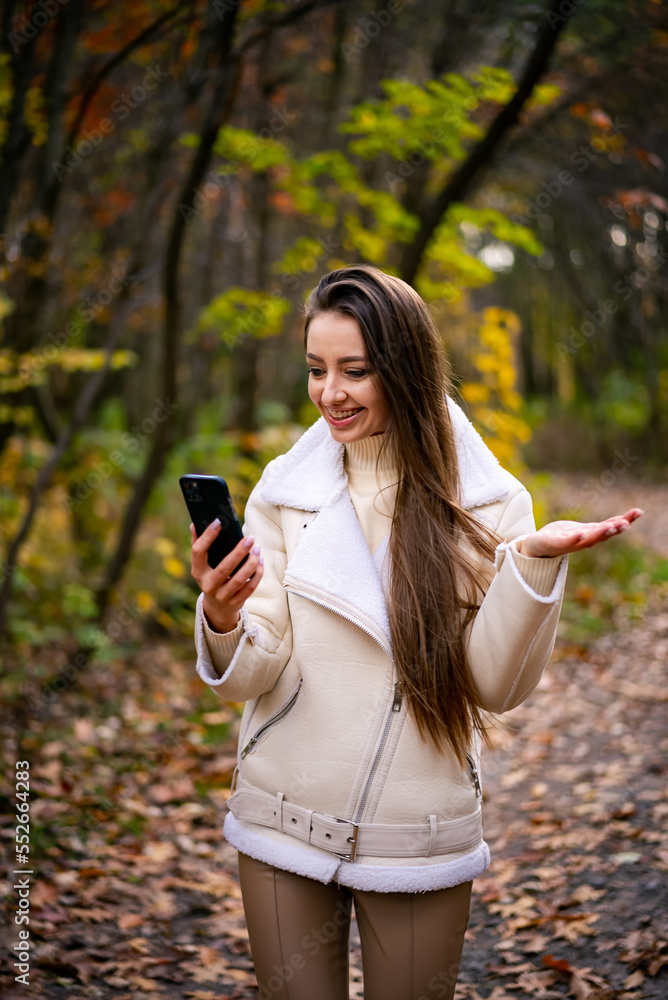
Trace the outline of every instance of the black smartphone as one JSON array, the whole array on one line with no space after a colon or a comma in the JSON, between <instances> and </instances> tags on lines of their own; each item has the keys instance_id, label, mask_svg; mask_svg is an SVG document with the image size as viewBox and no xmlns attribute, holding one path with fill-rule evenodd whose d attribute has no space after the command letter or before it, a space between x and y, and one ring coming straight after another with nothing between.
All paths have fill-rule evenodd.
<instances>
[{"instance_id":1,"label":"black smartphone","mask_svg":"<svg viewBox=\"0 0 668 1000\"><path fill-rule=\"evenodd\" d=\"M208 550L208 563L213 569L236 546L243 536L242 528L235 511L228 487L224 479L218 476L187 474L180 477L179 482L198 538L213 520L220 518L221 528ZM249 559L247 554L235 568L230 575L234 574Z\"/></svg>"}]
</instances>

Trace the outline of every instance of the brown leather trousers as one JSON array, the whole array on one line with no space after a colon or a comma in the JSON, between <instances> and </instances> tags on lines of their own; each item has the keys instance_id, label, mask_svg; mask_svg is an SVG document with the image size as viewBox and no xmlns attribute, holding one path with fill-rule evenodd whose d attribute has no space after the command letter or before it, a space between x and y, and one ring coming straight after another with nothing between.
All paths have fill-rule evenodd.
<instances>
[{"instance_id":1,"label":"brown leather trousers","mask_svg":"<svg viewBox=\"0 0 668 1000\"><path fill-rule=\"evenodd\" d=\"M261 1000L349 1000L349 933L353 899L361 943L365 1000L453 1000L459 963L470 910L471 882L422 893L361 891L344 887L333 881L327 884L279 869L239 853L239 875L247 926Z\"/></svg>"}]
</instances>

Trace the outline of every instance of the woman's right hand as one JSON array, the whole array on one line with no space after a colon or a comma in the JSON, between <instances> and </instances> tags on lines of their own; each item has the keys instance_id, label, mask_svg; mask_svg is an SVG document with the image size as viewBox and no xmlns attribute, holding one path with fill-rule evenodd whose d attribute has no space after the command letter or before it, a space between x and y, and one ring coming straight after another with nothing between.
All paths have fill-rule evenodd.
<instances>
[{"instance_id":1,"label":"woman's right hand","mask_svg":"<svg viewBox=\"0 0 668 1000\"><path fill-rule=\"evenodd\" d=\"M191 573L205 595L203 599L203 609L210 625L218 632L228 632L234 630L239 620L241 607L258 585L263 575L263 561L259 545L254 545L254 536L244 537L213 569L209 566L207 557L208 549L220 530L220 526L211 523L198 538L193 524L190 525L192 544L192 554ZM231 578L230 574L247 554L249 559Z\"/></svg>"}]
</instances>

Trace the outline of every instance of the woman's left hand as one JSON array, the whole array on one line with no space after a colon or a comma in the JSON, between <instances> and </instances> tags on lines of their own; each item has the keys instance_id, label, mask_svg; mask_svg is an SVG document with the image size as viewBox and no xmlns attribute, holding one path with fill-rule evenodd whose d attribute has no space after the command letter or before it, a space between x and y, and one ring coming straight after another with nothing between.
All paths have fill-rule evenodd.
<instances>
[{"instance_id":1,"label":"woman's left hand","mask_svg":"<svg viewBox=\"0 0 668 1000\"><path fill-rule=\"evenodd\" d=\"M586 523L567 520L560 520L549 523L537 531L521 539L516 545L523 556L534 557L558 556L588 548L621 533L629 528L632 522L644 513L640 508L632 508L624 514L611 517L603 521Z\"/></svg>"}]
</instances>

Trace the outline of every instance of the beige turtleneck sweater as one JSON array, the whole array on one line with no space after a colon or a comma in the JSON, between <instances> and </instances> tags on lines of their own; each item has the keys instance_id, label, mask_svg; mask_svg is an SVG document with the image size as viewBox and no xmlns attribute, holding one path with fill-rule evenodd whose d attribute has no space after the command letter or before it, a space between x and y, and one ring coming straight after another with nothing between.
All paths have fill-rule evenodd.
<instances>
[{"instance_id":1,"label":"beige turtleneck sweater","mask_svg":"<svg viewBox=\"0 0 668 1000\"><path fill-rule=\"evenodd\" d=\"M348 485L349 493L364 535L371 553L375 552L378 546L389 533L391 526L398 481L398 476L392 454L386 451L379 462L379 452L385 435L380 433L347 444L345 448L344 466L348 476Z\"/></svg>"}]
</instances>

